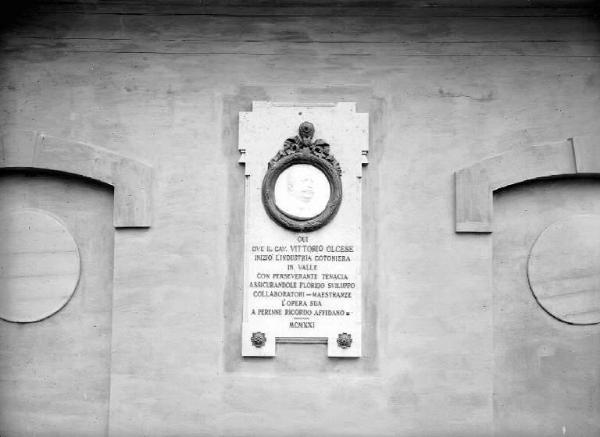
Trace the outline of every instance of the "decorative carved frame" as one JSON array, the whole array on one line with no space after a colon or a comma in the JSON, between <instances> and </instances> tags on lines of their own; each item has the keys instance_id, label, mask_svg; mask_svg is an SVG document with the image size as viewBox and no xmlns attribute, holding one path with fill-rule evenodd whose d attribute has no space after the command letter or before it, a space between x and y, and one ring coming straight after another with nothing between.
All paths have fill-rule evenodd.
<instances>
[{"instance_id":1,"label":"decorative carved frame","mask_svg":"<svg viewBox=\"0 0 600 437\"><path fill-rule=\"evenodd\" d=\"M151 198L152 168L138 161L98 147L68 140L48 136L35 132L11 132L0 135L0 168L13 168L18 169L29 168L55 171L77 175L105 183L114 187L114 216L113 220L115 228L140 227L151 227Z\"/></svg>"},{"instance_id":2,"label":"decorative carved frame","mask_svg":"<svg viewBox=\"0 0 600 437\"><path fill-rule=\"evenodd\" d=\"M341 168L333 156L329 154L329 145L321 140L311 141L314 133L314 128L311 123L305 122L300 125L298 136L285 140L284 147L269 163L269 167L263 180L262 191L262 200L267 213L275 222L289 230L304 232L313 231L322 227L328 223L335 217L342 200ZM276 204L274 192L276 181L283 171L296 164L306 164L314 166L325 174L330 186L330 195L327 205L321 213L314 217L305 219L287 213L281 210Z\"/></svg>"},{"instance_id":3,"label":"decorative carved frame","mask_svg":"<svg viewBox=\"0 0 600 437\"><path fill-rule=\"evenodd\" d=\"M574 137L561 142L533 146L520 150L510 151L481 161L469 167L457 171L455 175L456 193L456 233L491 233L493 229L492 223L493 211L493 191L522 182L543 178L577 175L582 176L600 176L600 143L592 137Z\"/></svg>"}]
</instances>

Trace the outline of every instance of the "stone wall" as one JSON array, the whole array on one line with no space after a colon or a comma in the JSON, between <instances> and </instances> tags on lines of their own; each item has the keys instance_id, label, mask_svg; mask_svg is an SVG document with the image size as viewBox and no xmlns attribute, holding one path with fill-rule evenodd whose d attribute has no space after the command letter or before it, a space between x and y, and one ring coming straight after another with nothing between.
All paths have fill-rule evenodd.
<instances>
[{"instance_id":1,"label":"stone wall","mask_svg":"<svg viewBox=\"0 0 600 437\"><path fill-rule=\"evenodd\" d=\"M153 167L151 227L114 229L114 246L96 244L90 250L114 254L110 356L99 375L97 357L91 353L41 366L38 373L1 373L15 405L0 412L0 435L43 435L51 423L73 433L71 406L35 406L40 412L23 421L23 411L32 411L32 401L41 393L67 393L84 404L91 373L99 377L100 428L112 436L215 435L337 435L468 436L499 435L597 435L600 431L600 327L567 325L542 310L527 286L523 261L537 236L546 226L572 213L592 214L600 209L597 180L534 182L496 193L495 233L455 233L455 172L495 155L579 136L595 137L600 131L600 29L592 11L583 7L427 8L389 5L385 7L201 6L191 2L163 5L135 1L102 3L72 2L32 4L5 23L0 52L0 127L3 137L20 138L15 132L33 131L131 158ZM370 113L370 153L363 179L363 358L346 360L327 358L325 345L280 344L275 359L242 358L240 344L243 279L244 169L238 163L238 112L250 110L252 100L296 102L357 102L357 111ZM33 341L29 358L13 344L15 325L0 320L3 363L17 356L30 360L55 352L61 344ZM48 391L48 377L59 365L73 377L57 379L69 389ZM46 336L47 324L17 325L27 336ZM112 221L104 201L83 203L86 209ZM20 192L13 169L3 186ZM92 331L73 340L92 344ZM88 197L84 189L71 191L83 201ZM505 258L519 268L502 268ZM47 320L62 320L64 310Z\"/></svg>"}]
</instances>

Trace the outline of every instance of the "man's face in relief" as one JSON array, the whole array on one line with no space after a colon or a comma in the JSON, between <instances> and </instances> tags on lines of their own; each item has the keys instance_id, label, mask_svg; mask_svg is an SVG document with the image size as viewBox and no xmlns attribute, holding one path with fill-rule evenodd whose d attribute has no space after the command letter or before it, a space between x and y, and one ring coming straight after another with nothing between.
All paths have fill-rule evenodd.
<instances>
[{"instance_id":1,"label":"man's face in relief","mask_svg":"<svg viewBox=\"0 0 600 437\"><path fill-rule=\"evenodd\" d=\"M313 175L304 168L299 166L290 167L287 177L288 181L288 191L293 197L306 203L310 202L313 198L315 193L314 189L315 183Z\"/></svg>"},{"instance_id":2,"label":"man's face in relief","mask_svg":"<svg viewBox=\"0 0 600 437\"><path fill-rule=\"evenodd\" d=\"M330 193L330 185L324 173L316 167L306 164L298 164L290 167L284 171L276 183L275 188L275 194L276 204L283 212L302 218L308 218L316 216L324 210L329 199Z\"/></svg>"}]
</instances>

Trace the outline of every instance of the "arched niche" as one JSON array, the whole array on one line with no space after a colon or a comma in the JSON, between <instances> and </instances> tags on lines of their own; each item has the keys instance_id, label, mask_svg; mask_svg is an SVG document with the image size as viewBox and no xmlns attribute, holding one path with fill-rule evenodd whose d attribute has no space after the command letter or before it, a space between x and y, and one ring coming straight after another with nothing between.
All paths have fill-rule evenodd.
<instances>
[{"instance_id":1,"label":"arched niche","mask_svg":"<svg viewBox=\"0 0 600 437\"><path fill-rule=\"evenodd\" d=\"M575 137L561 142L538 145L507 152L481 161L455 173L456 195L456 233L491 233L493 229L492 223L493 213L493 191L529 180L552 177L580 175L600 175L600 143L592 137Z\"/></svg>"},{"instance_id":2,"label":"arched niche","mask_svg":"<svg viewBox=\"0 0 600 437\"><path fill-rule=\"evenodd\" d=\"M122 156L99 147L45 135L37 132L12 132L0 135L0 168L49 170L67 173L92 179L114 186L114 212L113 223L116 228L139 227L149 227L151 223L151 198L152 168L136 160Z\"/></svg>"}]
</instances>

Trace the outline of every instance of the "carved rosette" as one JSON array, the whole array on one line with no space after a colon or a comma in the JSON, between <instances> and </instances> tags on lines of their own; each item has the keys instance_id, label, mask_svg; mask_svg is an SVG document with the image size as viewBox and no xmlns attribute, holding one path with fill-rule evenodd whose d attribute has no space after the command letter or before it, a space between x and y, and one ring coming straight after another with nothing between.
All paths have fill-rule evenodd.
<instances>
[{"instance_id":1,"label":"carved rosette","mask_svg":"<svg viewBox=\"0 0 600 437\"><path fill-rule=\"evenodd\" d=\"M337 343L340 348L345 349L350 348L352 343L352 338L351 334L345 333L346 332L338 334Z\"/></svg>"},{"instance_id":2,"label":"carved rosette","mask_svg":"<svg viewBox=\"0 0 600 437\"><path fill-rule=\"evenodd\" d=\"M266 337L265 333L261 332L254 332L251 337L251 342L255 347L260 348L264 346L266 342Z\"/></svg>"},{"instance_id":3,"label":"carved rosette","mask_svg":"<svg viewBox=\"0 0 600 437\"><path fill-rule=\"evenodd\" d=\"M285 140L283 147L268 163L268 169L263 181L262 192L263 203L268 214L276 223L292 231L307 232L321 228L334 218L339 208L342 198L342 185L341 178L342 170L337 160L330 152L330 145L322 139L313 140L315 129L312 123L305 121L299 125L298 135ZM279 208L275 201L274 188L278 177L288 168L300 164L312 165L324 174L330 186L330 195L326 207L316 216L308 218L303 218L287 213Z\"/></svg>"}]
</instances>

